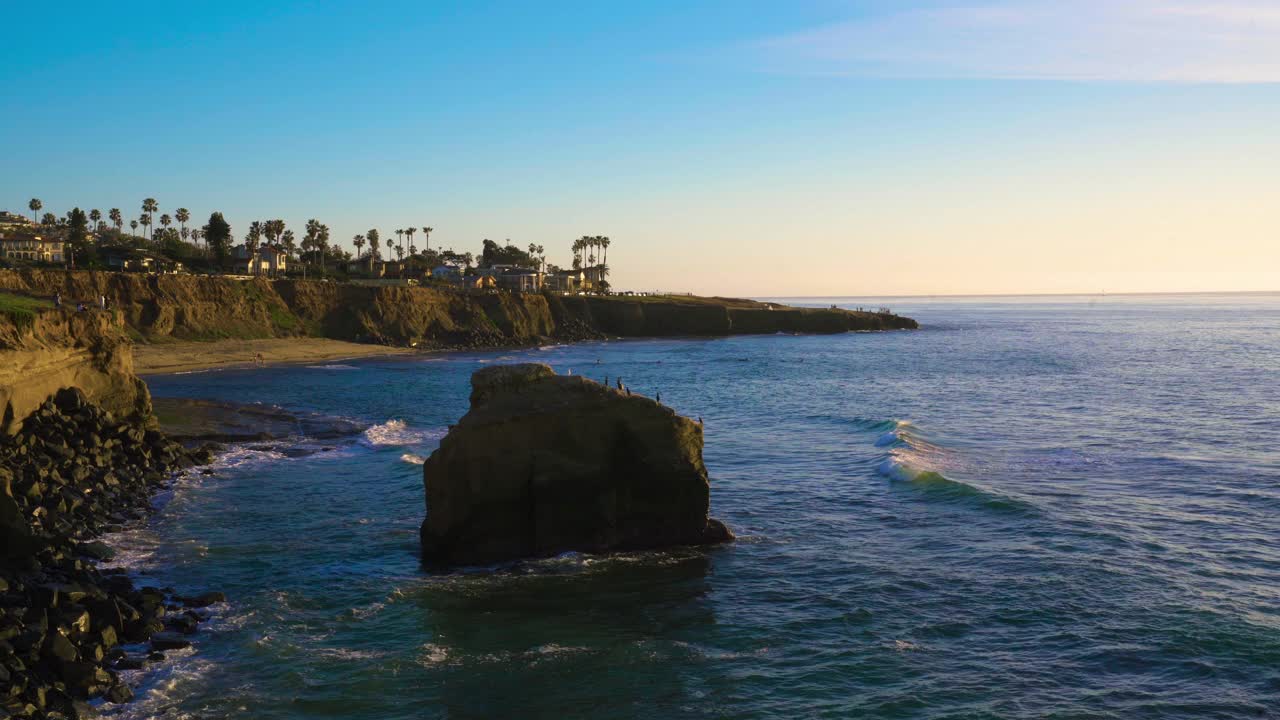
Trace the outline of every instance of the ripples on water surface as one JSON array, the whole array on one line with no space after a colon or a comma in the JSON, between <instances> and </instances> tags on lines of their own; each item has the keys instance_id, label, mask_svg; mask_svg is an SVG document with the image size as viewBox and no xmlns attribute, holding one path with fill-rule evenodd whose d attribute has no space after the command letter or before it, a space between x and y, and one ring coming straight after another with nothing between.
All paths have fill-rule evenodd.
<instances>
[{"instance_id":1,"label":"ripples on water surface","mask_svg":"<svg viewBox=\"0 0 1280 720\"><path fill-rule=\"evenodd\" d=\"M916 333L625 342L153 378L155 394L258 401L353 418L371 427L363 436L298 458L241 448L221 459L218 474L185 480L150 527L122 536L128 562L151 580L185 589L221 589L231 598L192 652L145 678L148 694L124 712L133 716L290 718L549 717L1205 718L1269 717L1280 699L1280 297L1261 295L991 300L899 301L894 307L926 325ZM548 361L561 372L615 377L705 423L714 512L740 534L732 548L598 558L579 555L447 574L425 573L414 559L422 510L421 461L466 408L470 372L499 359Z\"/></svg>"}]
</instances>

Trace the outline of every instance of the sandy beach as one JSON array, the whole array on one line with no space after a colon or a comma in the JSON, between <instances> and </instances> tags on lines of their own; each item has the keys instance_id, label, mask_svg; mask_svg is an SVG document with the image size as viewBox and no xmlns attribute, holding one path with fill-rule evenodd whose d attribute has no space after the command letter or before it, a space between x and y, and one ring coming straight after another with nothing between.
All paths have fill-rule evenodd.
<instances>
[{"instance_id":1,"label":"sandy beach","mask_svg":"<svg viewBox=\"0 0 1280 720\"><path fill-rule=\"evenodd\" d=\"M197 341L178 341L153 344L139 344L134 347L135 370L138 374L149 375L235 367L250 367L260 364L307 363L416 352L412 349L348 342L322 338L278 338L274 339Z\"/></svg>"}]
</instances>

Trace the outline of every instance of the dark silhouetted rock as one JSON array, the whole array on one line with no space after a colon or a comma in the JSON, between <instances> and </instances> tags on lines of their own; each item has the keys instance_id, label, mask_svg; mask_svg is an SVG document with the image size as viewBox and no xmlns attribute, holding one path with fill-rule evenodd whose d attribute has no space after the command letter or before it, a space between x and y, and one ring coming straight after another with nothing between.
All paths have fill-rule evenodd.
<instances>
[{"instance_id":1,"label":"dark silhouetted rock","mask_svg":"<svg viewBox=\"0 0 1280 720\"><path fill-rule=\"evenodd\" d=\"M428 515L421 529L423 560L441 564L474 564L576 551L603 552L722 542L733 539L725 525L708 518L709 483L702 457L702 426L645 397L609 388L583 377L559 376L545 364L488 367L472 375L471 410L456 424L423 466Z\"/></svg>"},{"instance_id":2,"label":"dark silhouetted rock","mask_svg":"<svg viewBox=\"0 0 1280 720\"><path fill-rule=\"evenodd\" d=\"M173 632L165 631L155 633L151 636L150 640L152 648L156 650L161 650L182 649L190 646L191 642L180 634Z\"/></svg>"}]
</instances>

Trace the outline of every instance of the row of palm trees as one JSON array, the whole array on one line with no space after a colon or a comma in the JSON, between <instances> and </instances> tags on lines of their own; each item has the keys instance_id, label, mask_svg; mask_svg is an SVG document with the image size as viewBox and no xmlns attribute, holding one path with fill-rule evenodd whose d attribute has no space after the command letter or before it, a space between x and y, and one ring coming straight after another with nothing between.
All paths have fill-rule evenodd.
<instances>
[{"instance_id":1,"label":"row of palm trees","mask_svg":"<svg viewBox=\"0 0 1280 720\"><path fill-rule=\"evenodd\" d=\"M256 259L263 243L281 247L291 259L298 250L319 255L322 269L330 247L329 227L315 219L307 220L304 238L298 243L294 234L281 219L251 222L244 242L250 257ZM607 236L581 236L571 243L575 267L607 266L607 252L611 242ZM394 252L399 260L419 254L414 238L420 229L425 244L424 252L430 252L430 235L435 230L432 226L411 227L395 229L396 243L387 237L385 244L388 253ZM158 219L160 227L166 232L175 221L179 224L178 236L184 241L190 240L198 246L205 233L200 229L186 226L191 218L190 210L180 207L171 215L164 213ZM136 236L138 228L142 227L145 238L154 240L154 228L160 208L156 198L144 198L140 216L127 223ZM381 258L382 240L379 231L375 228L352 237L359 258L366 244L371 248L367 256L371 274L375 261ZM111 208L105 216L109 224L122 234L125 223L123 214L119 208ZM100 232L108 226L101 211L93 208L87 215L94 229ZM39 198L32 198L28 205L35 222L43 204ZM43 221L44 225L55 225L66 221L46 212ZM533 257L545 256L542 246L530 245L529 254Z\"/></svg>"},{"instance_id":2,"label":"row of palm trees","mask_svg":"<svg viewBox=\"0 0 1280 720\"><path fill-rule=\"evenodd\" d=\"M398 244L392 242L390 238L386 238L386 246L388 253L394 252L399 260L403 261L407 253L411 257L418 254L418 249L413 238L420 228L414 227L396 229L393 233L397 234ZM362 254L364 246L368 244L370 248L368 256L369 270L372 275L375 260L380 258L381 237L379 231L375 228L369 230L362 234L356 234L351 241L356 248L358 257ZM430 248L430 235L435 229L430 226L422 226L421 231L423 235L425 245L424 252L428 252ZM409 244L406 250L405 244L406 238Z\"/></svg>"},{"instance_id":3,"label":"row of palm trees","mask_svg":"<svg viewBox=\"0 0 1280 720\"><path fill-rule=\"evenodd\" d=\"M576 266L594 266L598 264L607 264L607 251L611 241L607 236L584 236L572 242L572 249Z\"/></svg>"},{"instance_id":4,"label":"row of palm trees","mask_svg":"<svg viewBox=\"0 0 1280 720\"><path fill-rule=\"evenodd\" d=\"M143 227L144 237L154 240L155 213L159 211L158 202L153 198L146 198L141 205L142 212L139 217L128 222L131 230L136 234L139 227ZM191 218L190 210L180 207L175 210L172 216L166 213L161 215L158 220L161 227L166 230L176 221L180 227L179 235L184 240L192 239L199 240L200 231L186 227ZM104 222L104 214L97 208L89 210L88 217L95 231L102 232L107 228L108 222L119 232L123 232L125 221L122 211L118 208L111 208L106 215L107 222ZM60 220L51 213L46 213L42 219L36 218L43 205L42 200L33 197L28 204L34 221L44 225L56 225Z\"/></svg>"}]
</instances>

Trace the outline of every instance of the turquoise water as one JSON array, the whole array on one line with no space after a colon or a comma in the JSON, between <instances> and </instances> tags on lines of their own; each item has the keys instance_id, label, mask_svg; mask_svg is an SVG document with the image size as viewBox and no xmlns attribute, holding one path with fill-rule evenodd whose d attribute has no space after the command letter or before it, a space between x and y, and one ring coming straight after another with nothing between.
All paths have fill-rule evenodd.
<instances>
[{"instance_id":1,"label":"turquoise water","mask_svg":"<svg viewBox=\"0 0 1280 720\"><path fill-rule=\"evenodd\" d=\"M486 717L1253 718L1273 716L1280 696L1280 295L900 300L893 307L925 324L920 332L624 342L152 378L154 394L263 402L360 420L371 429L351 442L296 444L319 452L301 457L241 448L221 459L217 475L184 480L149 527L118 537L131 567L145 579L184 590L220 589L229 595L192 654L178 654L140 681L147 694L124 714L140 717L369 718L471 718ZM528 359L599 378L606 374L705 422L713 511L740 535L733 547L599 558L578 555L442 575L418 566L416 530L424 512L419 461L466 408L469 373L485 364Z\"/></svg>"}]
</instances>

